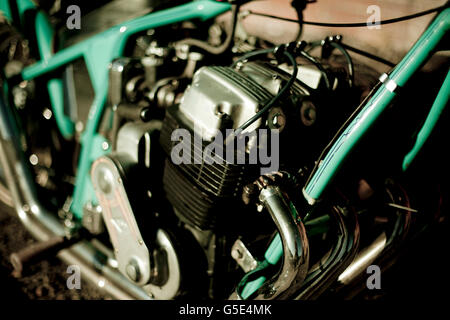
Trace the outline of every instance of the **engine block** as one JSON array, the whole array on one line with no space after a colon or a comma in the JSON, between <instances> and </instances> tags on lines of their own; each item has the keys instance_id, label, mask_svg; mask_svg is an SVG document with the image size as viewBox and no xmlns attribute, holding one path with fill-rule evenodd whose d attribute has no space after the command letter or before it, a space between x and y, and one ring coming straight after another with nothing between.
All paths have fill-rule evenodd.
<instances>
[{"instance_id":1,"label":"engine block","mask_svg":"<svg viewBox=\"0 0 450 320\"><path fill-rule=\"evenodd\" d=\"M185 93L179 105L174 105L167 110L161 134L161 144L166 153L170 155L173 147L179 141L172 141L172 132L177 129L184 129L202 141L201 150L194 143L195 138L190 140L190 164L181 163L176 165L168 158L165 168L163 184L167 196L180 219L201 229L209 229L213 228L225 202L235 201L241 197L236 197L242 190L243 185L258 175L258 165L239 164L231 159L223 159L222 163L205 163L202 154L206 144L212 141L218 132L223 132L227 129L236 129L260 110L280 89L283 83L289 79L289 73L268 63L248 63L240 68L213 66L200 68L194 76L192 83ZM263 116L243 131L252 132L259 128L270 127ZM296 82L291 89L291 95L300 96L309 96L309 91ZM202 159L201 163L195 163L195 158ZM240 155L241 150L236 150L235 157ZM248 157L248 147L245 156Z\"/></svg>"}]
</instances>

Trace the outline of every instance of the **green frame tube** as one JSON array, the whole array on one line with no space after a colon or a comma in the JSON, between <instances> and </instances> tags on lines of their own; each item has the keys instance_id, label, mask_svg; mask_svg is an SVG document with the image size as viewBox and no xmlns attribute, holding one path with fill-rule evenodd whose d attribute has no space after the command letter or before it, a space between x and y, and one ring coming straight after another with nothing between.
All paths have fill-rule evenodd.
<instances>
[{"instance_id":1,"label":"green frame tube","mask_svg":"<svg viewBox=\"0 0 450 320\"><path fill-rule=\"evenodd\" d=\"M23 80L30 80L60 70L77 59L84 58L95 93L85 130L82 135L81 140L82 146L72 203L71 210L78 219L82 217L84 204L90 201L98 203L89 177L90 167L93 161L110 150L103 150L102 146L106 139L97 132L108 94L108 83L109 63L122 55L127 39L132 35L145 30L193 19L207 20L215 17L231 9L231 4L209 0L197 0L182 5L148 14L113 27L82 42L54 53L52 44L54 32L44 13L38 12L36 18L36 36L41 60L25 68L22 72ZM53 78L47 84L53 111L59 129L64 137L69 138L73 135L73 123L64 113L63 102L62 83L60 78ZM25 11L30 9L35 11L36 7L31 0L17 0L18 9L21 20ZM1 3L0 9L11 17L10 9L5 1Z\"/></svg>"},{"instance_id":2,"label":"green frame tube","mask_svg":"<svg viewBox=\"0 0 450 320\"><path fill-rule=\"evenodd\" d=\"M312 207L330 184L348 156L396 96L395 91L385 83L376 92L357 116L342 133L332 147L306 187L302 190L305 198ZM389 77L398 87L403 87L408 81L428 60L447 33L450 25L450 8L447 8L436 17L433 22L398 65L394 69ZM430 134L448 100L449 90L449 75L446 79L431 109L426 121L412 150L405 158L408 164L420 150ZM278 263L282 256L282 248L281 239L278 235L272 241L265 253L265 259L269 258L271 264ZM267 278L261 277L246 284L242 291L244 299L252 294L262 286Z\"/></svg>"},{"instance_id":3,"label":"green frame tube","mask_svg":"<svg viewBox=\"0 0 450 320\"><path fill-rule=\"evenodd\" d=\"M209 0L200 0L183 5L154 13L123 23L73 46L54 53L52 40L54 32L48 20L42 12L38 12L36 19L36 36L41 60L23 70L22 74L23 80L30 80L61 68L79 58L84 58L95 90L95 94L86 129L81 138L82 149L71 210L77 217L81 218L83 205L88 201L96 202L95 196L89 177L89 169L92 161L110 150L102 150L102 143L107 140L96 132L106 101L108 90L108 66L111 61L121 56L127 39L133 34L148 29L192 19L207 20L229 10L231 6L227 3L221 3ZM312 204L320 198L335 176L347 157L392 101L396 94L383 85L376 93L338 139L304 190L305 198ZM400 87L404 86L411 77L429 58L448 31L450 20L450 9L446 9L440 14L390 75L390 79ZM404 171L420 150L430 135L443 109L448 101L450 80L448 73L446 79L419 134L413 149L405 156L403 167ZM61 78L55 78L48 81L48 90L58 127L64 137L69 138L73 135L73 123L64 114ZM282 255L281 238L276 236L266 252L265 258L276 264ZM25 10L36 8L31 0L17 0L21 21ZM4 0L0 6L6 17L11 19L11 11ZM256 285L254 291L260 286Z\"/></svg>"},{"instance_id":4,"label":"green frame tube","mask_svg":"<svg viewBox=\"0 0 450 320\"><path fill-rule=\"evenodd\" d=\"M449 100L450 94L450 72L448 72L443 84L432 106L424 124L420 130L417 136L415 143L413 147L404 158L402 166L403 171L406 171L410 165L419 153L423 146L430 136L438 121L443 111L447 105Z\"/></svg>"},{"instance_id":5,"label":"green frame tube","mask_svg":"<svg viewBox=\"0 0 450 320\"><path fill-rule=\"evenodd\" d=\"M335 176L345 160L354 149L357 144L373 125L387 107L392 101L396 95L395 91L392 92L386 85L382 85L362 110L358 116L351 122L334 144L329 152L324 159L322 164L315 173L309 183L304 190L304 196L311 205L320 198ZM447 8L438 15L430 26L419 39L413 47L391 73L390 78L399 87L403 87L407 82L423 65L428 60L448 31L450 24L450 8Z\"/></svg>"}]
</instances>

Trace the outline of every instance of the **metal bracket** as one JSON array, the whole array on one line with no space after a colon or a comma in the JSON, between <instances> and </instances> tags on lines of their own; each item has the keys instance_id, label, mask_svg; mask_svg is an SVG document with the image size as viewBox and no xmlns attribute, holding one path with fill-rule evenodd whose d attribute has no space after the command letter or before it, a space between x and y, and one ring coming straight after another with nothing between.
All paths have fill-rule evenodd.
<instances>
[{"instance_id":1,"label":"metal bracket","mask_svg":"<svg viewBox=\"0 0 450 320\"><path fill-rule=\"evenodd\" d=\"M385 73L384 73L380 76L379 80L381 83L385 85L386 89L388 89L390 92L395 93L395 92L399 87L397 83L389 77L389 75Z\"/></svg>"},{"instance_id":2,"label":"metal bracket","mask_svg":"<svg viewBox=\"0 0 450 320\"><path fill-rule=\"evenodd\" d=\"M107 156L102 156L93 163L91 171L91 176L94 188L102 210L103 219L108 230L118 263L118 267L120 271L137 284L143 285L149 282L151 275L150 253L142 237L129 201L123 182L123 178L113 160Z\"/></svg>"},{"instance_id":3,"label":"metal bracket","mask_svg":"<svg viewBox=\"0 0 450 320\"><path fill-rule=\"evenodd\" d=\"M313 205L317 202L317 199L312 198L308 193L307 193L305 188L303 188L302 191L302 193L304 197L308 204L312 206Z\"/></svg>"},{"instance_id":4,"label":"metal bracket","mask_svg":"<svg viewBox=\"0 0 450 320\"><path fill-rule=\"evenodd\" d=\"M246 273L247 273L253 270L258 266L258 262L256 260L252 255L243 242L239 239L237 240L236 240L232 247L231 254L233 258L239 265L244 271Z\"/></svg>"},{"instance_id":5,"label":"metal bracket","mask_svg":"<svg viewBox=\"0 0 450 320\"><path fill-rule=\"evenodd\" d=\"M93 205L92 202L87 202L83 209L82 225L91 233L95 235L98 235L104 232L104 225L101 206Z\"/></svg>"}]
</instances>

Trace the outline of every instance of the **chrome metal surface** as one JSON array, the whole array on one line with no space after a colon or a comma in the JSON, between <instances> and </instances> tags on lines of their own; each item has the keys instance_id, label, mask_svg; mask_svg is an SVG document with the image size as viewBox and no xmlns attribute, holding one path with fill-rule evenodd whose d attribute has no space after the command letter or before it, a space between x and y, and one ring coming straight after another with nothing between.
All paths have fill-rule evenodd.
<instances>
[{"instance_id":1,"label":"chrome metal surface","mask_svg":"<svg viewBox=\"0 0 450 320\"><path fill-rule=\"evenodd\" d=\"M0 201L6 204L7 206L12 207L14 206L14 204L10 194L6 188L2 183L0 180ZM0 171L0 175L2 174Z\"/></svg>"},{"instance_id":2,"label":"chrome metal surface","mask_svg":"<svg viewBox=\"0 0 450 320\"><path fill-rule=\"evenodd\" d=\"M156 237L156 243L157 251L162 252L162 259L155 259L155 270L159 270L157 275L153 276L159 280L145 286L144 289L152 294L153 298L167 300L172 299L179 293L181 280L181 271L180 262L178 258L178 255L174 247L171 239L168 233L162 229L158 229Z\"/></svg>"},{"instance_id":3,"label":"chrome metal surface","mask_svg":"<svg viewBox=\"0 0 450 320\"><path fill-rule=\"evenodd\" d=\"M324 256L320 261L311 267L301 288L298 292L296 298L302 300L315 299L321 295L328 287L332 285L345 268L351 263L358 250L360 234L359 224L355 212L346 210L338 207L334 207L331 214L337 228L337 238L334 242L333 247Z\"/></svg>"},{"instance_id":4,"label":"chrome metal surface","mask_svg":"<svg viewBox=\"0 0 450 320\"><path fill-rule=\"evenodd\" d=\"M384 249L386 244L386 234L384 232L377 237L373 243L358 253L353 261L344 271L339 277L338 280L339 283L345 285L350 284L354 279L365 271L375 260L381 253Z\"/></svg>"},{"instance_id":5,"label":"chrome metal surface","mask_svg":"<svg viewBox=\"0 0 450 320\"><path fill-rule=\"evenodd\" d=\"M250 252L245 245L240 239L239 239L235 241L231 250L231 255L233 258L239 265L243 270L246 274L247 273L253 270L257 267L258 263Z\"/></svg>"},{"instance_id":6,"label":"chrome metal surface","mask_svg":"<svg viewBox=\"0 0 450 320\"><path fill-rule=\"evenodd\" d=\"M387 179L385 183L385 191L388 197L388 203L386 203L386 212L390 212L392 228L388 228L384 231L367 246L358 253L351 264L345 269L337 279L339 288L349 284L356 279L366 270L368 266L374 263L381 263L383 258L388 258L403 242L410 228L412 212L418 211L411 209L408 196L405 190L391 179Z\"/></svg>"},{"instance_id":7,"label":"chrome metal surface","mask_svg":"<svg viewBox=\"0 0 450 320\"><path fill-rule=\"evenodd\" d=\"M300 288L307 274L309 265L309 245L304 225L298 217L294 217L292 210L284 196L279 188L275 186L268 186L261 191L259 198L270 214L276 225L281 237L283 246L283 261L281 270L276 276L265 283L258 291L255 299L269 300L279 298L288 298Z\"/></svg>"},{"instance_id":8,"label":"chrome metal surface","mask_svg":"<svg viewBox=\"0 0 450 320\"><path fill-rule=\"evenodd\" d=\"M151 270L150 253L143 239L135 218L128 196L123 183L123 178L115 162L109 156L103 156L98 159L92 164L91 173L91 178L96 195L102 208L102 215L110 237L118 264L118 269L131 280L140 285L144 285L149 282L151 275ZM133 161L129 156L123 161L129 163Z\"/></svg>"},{"instance_id":9,"label":"chrome metal surface","mask_svg":"<svg viewBox=\"0 0 450 320\"><path fill-rule=\"evenodd\" d=\"M236 129L240 125L257 113L261 104L272 96L271 94L261 86L247 78L246 76L230 67L201 67L194 75L192 84L186 91L182 98L179 110L192 124L192 128L205 140L210 141L214 138L226 117L232 120L233 124L232 128ZM261 122L260 119L246 131L252 131L260 126Z\"/></svg>"}]
</instances>

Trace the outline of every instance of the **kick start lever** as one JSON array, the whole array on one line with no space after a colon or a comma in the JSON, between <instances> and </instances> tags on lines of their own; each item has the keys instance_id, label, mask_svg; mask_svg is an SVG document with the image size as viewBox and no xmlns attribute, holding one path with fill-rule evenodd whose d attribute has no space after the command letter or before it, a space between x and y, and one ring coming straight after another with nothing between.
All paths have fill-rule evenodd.
<instances>
[{"instance_id":1,"label":"kick start lever","mask_svg":"<svg viewBox=\"0 0 450 320\"><path fill-rule=\"evenodd\" d=\"M32 264L43 260L46 258L56 255L60 250L68 248L79 240L79 237L73 237L70 239L64 236L56 236L44 241L32 244L10 255L10 261L14 268L13 275L18 278L22 276L23 270L28 266Z\"/></svg>"}]
</instances>

